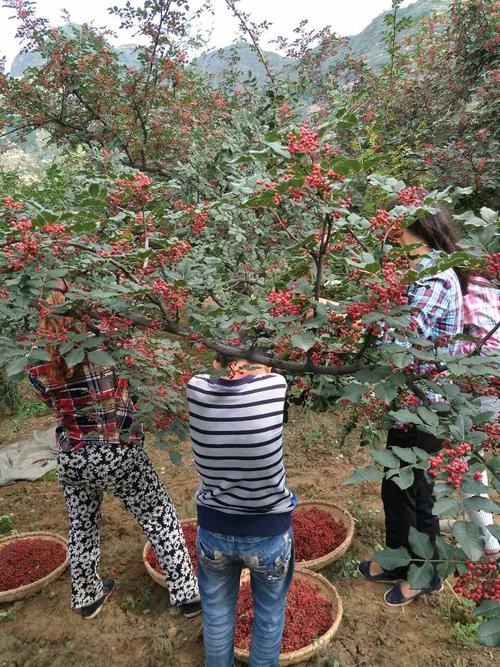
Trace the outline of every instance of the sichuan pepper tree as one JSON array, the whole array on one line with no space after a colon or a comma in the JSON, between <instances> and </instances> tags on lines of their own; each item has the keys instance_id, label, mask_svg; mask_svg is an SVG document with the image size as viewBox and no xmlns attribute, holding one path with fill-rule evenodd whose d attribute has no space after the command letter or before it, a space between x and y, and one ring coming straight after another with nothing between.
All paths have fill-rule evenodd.
<instances>
[{"instance_id":1,"label":"sichuan pepper tree","mask_svg":"<svg viewBox=\"0 0 500 667\"><path fill-rule=\"evenodd\" d=\"M33 35L44 49L45 65L15 81L6 76L1 80L6 127L27 131L39 106L41 124L61 148L61 155L38 184L26 185L5 177L0 202L0 362L11 376L19 377L27 364L48 359L46 344L58 347L70 367L86 359L98 365L117 364L138 397L139 414L160 446L167 446L174 461L180 458L174 442L185 435L183 386L188 376L205 366L202 350L209 348L271 365L289 374L293 394L300 394L312 408L332 409L339 403L355 405L367 424L396 419L445 439L442 460L431 460L421 450L369 450L375 465L357 471L348 481L380 480L386 473L403 489L411 484L415 467L437 478L435 514L454 517L466 508L498 510L497 504L479 496L485 490L476 475L487 468L495 490L500 490L498 458L493 455L499 434L481 409L475 394L495 392L499 357L481 356L481 341L471 354L448 358L440 344L419 339L408 324L407 285L430 271L417 274L396 242L397 230L440 203L451 204L463 191L426 191L395 178L373 174L374 156L356 143L346 147L341 136L363 123L344 103L308 112L285 98L286 88L240 93L210 88L170 45L183 16L170 15L174 2L148 3L146 17L129 8L125 18L152 35L132 72L108 51L103 36L88 27L55 34L36 22ZM475 597L481 613L494 616L480 627L479 639L491 645L498 638L498 598L488 583L473 586L465 561L478 563L479 577L490 579L497 574L483 558L482 532L467 520L453 526L459 547L438 540L439 572L443 578L457 570L465 579L457 585ZM498 285L498 216L490 208L460 215L465 232L462 252L439 257L432 272L456 265L493 274ZM68 329L56 340L45 341L39 329L40 315L67 314L84 323L91 335ZM424 535L414 532L410 543L424 565L410 569L410 585L421 587L429 583L433 554ZM409 563L407 550L385 550L376 557L385 568ZM48 312L46 296L59 286L62 277L69 286L65 304ZM446 407L427 398L430 392L445 395ZM397 196L401 204L387 214L383 205ZM461 486L475 495L465 501L459 493ZM29 10L22 25L33 32ZM85 55L93 65L87 71L80 63ZM340 304L330 307L320 301L322 296ZM417 372L424 361L431 369L424 374ZM446 378L437 369L447 366Z\"/></svg>"}]
</instances>

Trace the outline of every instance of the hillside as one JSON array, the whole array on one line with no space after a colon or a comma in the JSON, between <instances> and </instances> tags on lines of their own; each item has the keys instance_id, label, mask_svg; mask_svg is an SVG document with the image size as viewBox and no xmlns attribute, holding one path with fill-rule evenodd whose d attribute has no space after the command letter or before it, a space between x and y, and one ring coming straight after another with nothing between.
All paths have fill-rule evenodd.
<instances>
[{"instance_id":1,"label":"hillside","mask_svg":"<svg viewBox=\"0 0 500 667\"><path fill-rule=\"evenodd\" d=\"M252 48L246 41L240 40L228 46L202 54L193 62L206 73L216 74L222 72L236 56L240 59L237 69L241 77L246 77L250 71L260 82L264 77L264 72L262 64L256 56ZM368 66L377 69L384 64L386 57L382 36L384 27L383 20L388 11L377 16L361 33L349 37L349 44L352 51L356 56L364 55ZM400 10L400 16L412 18L415 22L435 11L443 11L449 6L450 0L419 0L406 8ZM20 76L27 67L41 65L42 59L39 53L20 53L14 58L11 68L10 74L16 77ZM116 47L122 61L129 66L136 65L135 44L127 44ZM287 63L287 59L278 54L266 51L264 53L271 68L278 70Z\"/></svg>"}]
</instances>

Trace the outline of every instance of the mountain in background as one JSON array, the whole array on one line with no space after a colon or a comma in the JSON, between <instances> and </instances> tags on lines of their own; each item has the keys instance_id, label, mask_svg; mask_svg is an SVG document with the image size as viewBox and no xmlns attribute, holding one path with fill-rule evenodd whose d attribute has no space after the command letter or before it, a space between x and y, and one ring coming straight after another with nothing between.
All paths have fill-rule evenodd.
<instances>
[{"instance_id":1,"label":"mountain in background","mask_svg":"<svg viewBox=\"0 0 500 667\"><path fill-rule=\"evenodd\" d=\"M244 78L250 70L259 82L265 79L264 67L257 57L250 44L244 41L239 41L231 46L226 47L203 54L195 60L196 65L204 71L213 74L218 74L225 70L231 59L231 55L236 51L240 57L240 62L237 69ZM388 60L388 58L383 40L384 24L384 17L390 12L386 11L377 16L363 31L356 35L348 37L349 47L355 56L364 56L367 66L376 70L381 68ZM445 11L449 6L451 0L419 0L409 6L398 11L399 18L411 18L415 24L432 13ZM290 65L291 60L272 52L262 51L271 69L279 71L286 65Z\"/></svg>"},{"instance_id":2,"label":"mountain in background","mask_svg":"<svg viewBox=\"0 0 500 667\"><path fill-rule=\"evenodd\" d=\"M236 69L240 77L245 78L250 71L258 81L264 80L265 74L263 66L248 42L241 40L229 46L200 55L194 62L197 67L210 74L216 74L225 70L235 55L239 57L239 62ZM355 56L364 55L367 65L374 69L378 69L388 60L382 36L384 29L384 17L390 12L384 12L375 18L362 32L348 38L350 48ZM419 0L399 11L400 18L408 17L417 22L433 12L447 10L451 0ZM21 76L26 67L39 66L42 62L42 58L39 53L20 53L14 58L11 68L10 74L16 77ZM114 48L119 54L122 62L129 66L137 65L136 44L127 44ZM272 70L280 70L283 66L292 64L290 60L276 53L263 51L266 58Z\"/></svg>"}]
</instances>

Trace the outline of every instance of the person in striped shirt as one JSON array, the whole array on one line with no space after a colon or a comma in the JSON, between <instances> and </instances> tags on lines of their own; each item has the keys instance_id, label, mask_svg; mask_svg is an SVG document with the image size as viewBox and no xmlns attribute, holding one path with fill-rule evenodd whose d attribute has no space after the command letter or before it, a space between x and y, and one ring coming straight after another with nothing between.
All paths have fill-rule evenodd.
<instances>
[{"instance_id":1,"label":"person in striped shirt","mask_svg":"<svg viewBox=\"0 0 500 667\"><path fill-rule=\"evenodd\" d=\"M200 593L202 602L206 667L231 667L234 663L234 633L237 597L242 568L247 567L250 571L255 612L249 664L271 666L278 665L284 622L287 593L292 580L294 565L291 513L296 503L293 493L287 488L283 458L283 415L287 385L284 378L267 367L251 362L218 355L213 367L224 372L223 377L195 376L187 384L190 430L195 462L201 481L196 497L199 528L197 542Z\"/></svg>"}]
</instances>

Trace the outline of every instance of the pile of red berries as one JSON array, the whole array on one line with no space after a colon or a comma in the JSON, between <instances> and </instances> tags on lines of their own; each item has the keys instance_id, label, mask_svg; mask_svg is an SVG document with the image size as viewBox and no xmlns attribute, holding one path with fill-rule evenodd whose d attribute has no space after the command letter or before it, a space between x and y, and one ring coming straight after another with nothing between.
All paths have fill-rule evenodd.
<instances>
[{"instance_id":1,"label":"pile of red berries","mask_svg":"<svg viewBox=\"0 0 500 667\"><path fill-rule=\"evenodd\" d=\"M318 558L327 554L335 549L345 540L347 533L347 528L342 522L336 521L329 512L313 507L306 509L296 509L292 515L292 519L295 542L295 555L297 561L310 560Z\"/></svg>"},{"instance_id":2,"label":"pile of red berries","mask_svg":"<svg viewBox=\"0 0 500 667\"><path fill-rule=\"evenodd\" d=\"M61 543L55 540L39 537L16 539L0 548L0 591L9 591L38 581L58 568L66 559L66 549Z\"/></svg>"},{"instance_id":3,"label":"pile of red berries","mask_svg":"<svg viewBox=\"0 0 500 667\"><path fill-rule=\"evenodd\" d=\"M285 625L281 649L281 653L299 650L312 643L328 631L332 624L332 603L326 599L308 582L302 578L296 577L293 582L288 593L285 621ZM237 605L237 622L235 634L235 644L238 649L248 650L250 645L253 620L253 607L251 590L249 582L245 582L241 587Z\"/></svg>"},{"instance_id":4,"label":"pile of red berries","mask_svg":"<svg viewBox=\"0 0 500 667\"><path fill-rule=\"evenodd\" d=\"M476 562L466 561L465 564L468 570L465 574L457 578L453 590L478 604L483 600L492 600L500 603L500 586L499 565L492 557L486 562Z\"/></svg>"}]
</instances>

